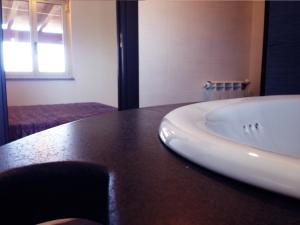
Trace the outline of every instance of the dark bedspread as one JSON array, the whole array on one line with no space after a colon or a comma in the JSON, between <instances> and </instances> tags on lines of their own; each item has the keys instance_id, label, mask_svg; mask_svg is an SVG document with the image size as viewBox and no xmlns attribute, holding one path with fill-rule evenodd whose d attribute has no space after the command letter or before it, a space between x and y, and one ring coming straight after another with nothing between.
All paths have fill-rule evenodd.
<instances>
[{"instance_id":1,"label":"dark bedspread","mask_svg":"<svg viewBox=\"0 0 300 225\"><path fill-rule=\"evenodd\" d=\"M11 106L8 108L9 124L9 137L10 141L50 128L59 125L76 120L109 112L117 111L117 109L113 107L106 105L98 103L75 103L71 104L64 104L46 105L24 106Z\"/></svg>"}]
</instances>

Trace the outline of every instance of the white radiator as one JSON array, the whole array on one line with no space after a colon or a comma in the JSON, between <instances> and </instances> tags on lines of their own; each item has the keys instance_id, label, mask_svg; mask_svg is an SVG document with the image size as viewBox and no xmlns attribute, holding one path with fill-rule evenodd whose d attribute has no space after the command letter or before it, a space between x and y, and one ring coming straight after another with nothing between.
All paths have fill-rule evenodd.
<instances>
[{"instance_id":1,"label":"white radiator","mask_svg":"<svg viewBox=\"0 0 300 225\"><path fill-rule=\"evenodd\" d=\"M249 79L244 81L208 81L203 85L204 91L204 100L207 101L223 99L237 98L246 97L248 96L248 88L247 88L250 83Z\"/></svg>"}]
</instances>

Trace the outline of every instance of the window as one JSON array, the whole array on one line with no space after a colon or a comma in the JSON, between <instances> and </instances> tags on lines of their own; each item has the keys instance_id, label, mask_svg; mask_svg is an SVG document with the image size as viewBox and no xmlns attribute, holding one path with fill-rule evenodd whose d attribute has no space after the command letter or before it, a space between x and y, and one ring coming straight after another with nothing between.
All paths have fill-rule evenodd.
<instances>
[{"instance_id":1,"label":"window","mask_svg":"<svg viewBox=\"0 0 300 225\"><path fill-rule=\"evenodd\" d=\"M2 26L3 32L3 63L7 78L28 79L57 79L70 78L70 66L69 57L70 53L68 25L69 11L69 4L68 0L2 0L2 8L3 22Z\"/></svg>"}]
</instances>

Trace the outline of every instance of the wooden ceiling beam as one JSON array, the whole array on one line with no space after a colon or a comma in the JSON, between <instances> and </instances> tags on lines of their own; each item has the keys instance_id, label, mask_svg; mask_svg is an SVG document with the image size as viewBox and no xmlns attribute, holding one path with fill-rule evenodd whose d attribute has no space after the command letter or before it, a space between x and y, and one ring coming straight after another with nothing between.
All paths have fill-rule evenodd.
<instances>
[{"instance_id":1,"label":"wooden ceiling beam","mask_svg":"<svg viewBox=\"0 0 300 225\"><path fill-rule=\"evenodd\" d=\"M50 18L49 14L50 15L54 7L54 5L52 4L46 4L46 6L44 8L42 13L38 14L37 20L38 28L39 26L39 31L41 31L48 23L50 19Z\"/></svg>"},{"instance_id":2,"label":"wooden ceiling beam","mask_svg":"<svg viewBox=\"0 0 300 225\"><path fill-rule=\"evenodd\" d=\"M19 5L19 2L17 1L11 1L11 5L10 9L11 9L9 14L7 18L7 29L11 29L12 26L14 22L15 17L16 17Z\"/></svg>"},{"instance_id":3,"label":"wooden ceiling beam","mask_svg":"<svg viewBox=\"0 0 300 225\"><path fill-rule=\"evenodd\" d=\"M6 21L4 22L8 21L11 11L13 3L13 1L4 1L2 2L3 6L2 5L3 9L8 10L10 10L9 13L4 13L6 11L3 11L3 16L4 20L2 21Z\"/></svg>"}]
</instances>

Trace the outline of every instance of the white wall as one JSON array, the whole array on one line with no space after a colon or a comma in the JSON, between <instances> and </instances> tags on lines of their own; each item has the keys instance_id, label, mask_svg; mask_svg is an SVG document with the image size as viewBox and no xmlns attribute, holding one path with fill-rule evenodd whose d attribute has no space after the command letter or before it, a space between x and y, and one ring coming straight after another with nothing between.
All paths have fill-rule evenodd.
<instances>
[{"instance_id":1,"label":"white wall","mask_svg":"<svg viewBox=\"0 0 300 225\"><path fill-rule=\"evenodd\" d=\"M263 42L264 22L264 12L265 6L264 2L254 1L252 4L252 16L251 39L250 57L249 70L249 77L252 82L251 81L251 86L250 95L259 95L260 91L261 79L257 79L260 78L262 61Z\"/></svg>"},{"instance_id":2,"label":"white wall","mask_svg":"<svg viewBox=\"0 0 300 225\"><path fill-rule=\"evenodd\" d=\"M75 0L71 0L71 18L72 40L72 62L74 81L7 81L8 105L24 105L47 104L83 102L99 102L114 106L118 106L117 98L118 94L117 87L117 56L116 23L116 1Z\"/></svg>"},{"instance_id":3,"label":"white wall","mask_svg":"<svg viewBox=\"0 0 300 225\"><path fill-rule=\"evenodd\" d=\"M139 1L139 30L140 62L140 107L148 106L196 101L205 100L205 95L202 86L206 80L242 80L249 78L255 85L254 89L250 86L252 95L257 95L260 78L263 18L263 12L264 2L257 3L242 1L231 2L227 1L220 2L212 1Z\"/></svg>"}]
</instances>

